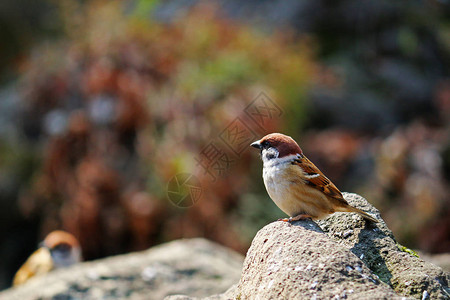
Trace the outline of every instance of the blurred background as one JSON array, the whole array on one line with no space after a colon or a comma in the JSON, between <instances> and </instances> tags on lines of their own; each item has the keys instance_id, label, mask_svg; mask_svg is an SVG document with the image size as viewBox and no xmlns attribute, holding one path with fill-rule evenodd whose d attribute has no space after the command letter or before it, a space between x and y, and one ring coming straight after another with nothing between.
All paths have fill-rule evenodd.
<instances>
[{"instance_id":1,"label":"blurred background","mask_svg":"<svg viewBox=\"0 0 450 300\"><path fill-rule=\"evenodd\" d=\"M13 0L0 3L0 272L0 289L8 287L15 272L46 234L55 229L65 229L79 238L86 260L144 249L157 244L184 237L205 237L244 253L258 229L284 215L270 200L263 186L259 154L247 144L270 132L284 132L297 140L306 154L343 191L359 193L377 207L400 243L408 247L430 253L450 252L450 211L449 192L450 170L450 6L448 1L321 0L283 1L168 1L146 0L111 1L67 0Z\"/></svg>"}]
</instances>

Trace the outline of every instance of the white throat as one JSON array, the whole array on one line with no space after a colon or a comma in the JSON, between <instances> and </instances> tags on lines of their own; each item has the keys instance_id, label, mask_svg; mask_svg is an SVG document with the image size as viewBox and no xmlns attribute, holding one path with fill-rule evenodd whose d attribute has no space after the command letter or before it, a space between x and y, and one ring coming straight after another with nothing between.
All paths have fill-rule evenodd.
<instances>
[{"instance_id":1,"label":"white throat","mask_svg":"<svg viewBox=\"0 0 450 300\"><path fill-rule=\"evenodd\" d=\"M270 147L271 148L264 149L262 150L261 155L261 156L264 166L267 164L272 162L278 159L279 153L279 152L276 148Z\"/></svg>"},{"instance_id":2,"label":"white throat","mask_svg":"<svg viewBox=\"0 0 450 300\"><path fill-rule=\"evenodd\" d=\"M266 168L270 168L278 166L284 165L293 161L299 158L299 154L294 154L279 158L279 152L274 148L270 148L266 150L263 150L261 155L263 163L263 167Z\"/></svg>"},{"instance_id":3,"label":"white throat","mask_svg":"<svg viewBox=\"0 0 450 300\"><path fill-rule=\"evenodd\" d=\"M62 252L57 250L51 252L52 258L56 269L57 268L66 267L72 265L81 261L81 251L79 247L72 247L69 252Z\"/></svg>"}]
</instances>

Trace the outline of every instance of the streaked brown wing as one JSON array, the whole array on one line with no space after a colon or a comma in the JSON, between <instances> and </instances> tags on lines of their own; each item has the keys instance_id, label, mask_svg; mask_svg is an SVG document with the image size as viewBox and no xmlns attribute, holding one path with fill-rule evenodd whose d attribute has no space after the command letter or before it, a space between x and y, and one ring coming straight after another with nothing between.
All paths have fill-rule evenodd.
<instances>
[{"instance_id":1,"label":"streaked brown wing","mask_svg":"<svg viewBox=\"0 0 450 300\"><path fill-rule=\"evenodd\" d=\"M306 175L304 179L308 185L322 192L326 195L332 198L337 200L343 204L348 204L337 187L305 156L303 154L300 158L295 160L293 164L297 165L302 168Z\"/></svg>"}]
</instances>

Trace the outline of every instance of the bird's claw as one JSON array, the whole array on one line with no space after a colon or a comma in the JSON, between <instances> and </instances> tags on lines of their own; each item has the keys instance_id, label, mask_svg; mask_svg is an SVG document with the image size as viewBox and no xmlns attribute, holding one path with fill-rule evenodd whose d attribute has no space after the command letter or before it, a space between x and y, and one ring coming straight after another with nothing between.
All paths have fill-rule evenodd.
<instances>
[{"instance_id":1,"label":"bird's claw","mask_svg":"<svg viewBox=\"0 0 450 300\"><path fill-rule=\"evenodd\" d=\"M312 216L305 214L301 214L294 217L292 217L279 219L277 220L280 221L291 223L297 221L308 219L312 219Z\"/></svg>"},{"instance_id":2,"label":"bird's claw","mask_svg":"<svg viewBox=\"0 0 450 300\"><path fill-rule=\"evenodd\" d=\"M290 223L295 220L291 217L287 218L281 218L277 220L279 221L286 222Z\"/></svg>"}]
</instances>

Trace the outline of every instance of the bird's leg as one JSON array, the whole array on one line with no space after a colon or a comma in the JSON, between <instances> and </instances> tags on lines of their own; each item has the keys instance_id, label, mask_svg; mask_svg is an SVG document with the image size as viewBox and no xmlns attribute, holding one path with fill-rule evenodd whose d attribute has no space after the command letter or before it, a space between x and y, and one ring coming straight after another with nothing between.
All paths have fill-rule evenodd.
<instances>
[{"instance_id":1,"label":"bird's leg","mask_svg":"<svg viewBox=\"0 0 450 300\"><path fill-rule=\"evenodd\" d=\"M289 218L281 218L276 221L278 221L289 222Z\"/></svg>"},{"instance_id":2,"label":"bird's leg","mask_svg":"<svg viewBox=\"0 0 450 300\"><path fill-rule=\"evenodd\" d=\"M278 219L278 221L288 222L290 223L296 221L308 219L312 219L313 217L311 215L305 214L300 214L296 216L288 218Z\"/></svg>"}]
</instances>

